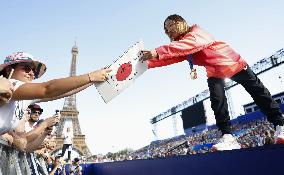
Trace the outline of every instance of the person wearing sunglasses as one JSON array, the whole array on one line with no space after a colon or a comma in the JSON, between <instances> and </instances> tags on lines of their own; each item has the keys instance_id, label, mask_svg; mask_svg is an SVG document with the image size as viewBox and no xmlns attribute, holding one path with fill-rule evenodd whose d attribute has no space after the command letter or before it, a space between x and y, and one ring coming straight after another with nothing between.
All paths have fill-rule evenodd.
<instances>
[{"instance_id":1,"label":"person wearing sunglasses","mask_svg":"<svg viewBox=\"0 0 284 175\"><path fill-rule=\"evenodd\" d=\"M48 137L42 135L41 133L45 131L52 131L52 126L54 126L59 121L58 117L53 116L48 118L44 120L40 119L43 112L43 109L37 104L33 104L28 106L29 112L29 116L28 120L25 124L26 138L29 140L35 140L32 142L28 142L26 151L28 152L27 155L29 164L34 166L29 170L32 172L36 171L41 172L38 174L48 174L46 169L44 165L43 167L42 161L43 161L40 157L44 155L41 153L45 151L45 147L44 145L45 141ZM31 151L35 149L37 150L33 151Z\"/></svg>"},{"instance_id":2,"label":"person wearing sunglasses","mask_svg":"<svg viewBox=\"0 0 284 175\"><path fill-rule=\"evenodd\" d=\"M28 107L30 110L30 115L29 119L27 123L28 123L28 127L26 127L26 131L28 132L35 128L35 126L39 120L40 117L43 111L43 109L37 104L31 104L33 105L29 105Z\"/></svg>"},{"instance_id":3,"label":"person wearing sunglasses","mask_svg":"<svg viewBox=\"0 0 284 175\"><path fill-rule=\"evenodd\" d=\"M58 116L54 116L47 118L44 121L43 119L39 120L43 110L38 104L33 104L28 106L29 110L30 108L30 112L28 120L25 124L25 128L26 136L28 139L29 140L33 140L37 138L43 131L48 130L52 131L52 127L56 125L59 121L59 120Z\"/></svg>"},{"instance_id":4,"label":"person wearing sunglasses","mask_svg":"<svg viewBox=\"0 0 284 175\"><path fill-rule=\"evenodd\" d=\"M21 120L28 105L32 104L36 102L48 101L65 97L76 93L90 86L96 82L103 82L107 80L108 74L112 70L108 69L100 69L86 74L75 76L57 79L55 79L41 83L32 83L33 80L41 77L46 71L46 66L41 62L35 60L31 54L23 52L15 52L14 54L8 55L4 61L4 63L0 65L0 74L6 78L11 77L10 82L14 85L13 94L11 100L6 104L0 107L0 135L9 132L13 131L18 126L19 120ZM27 139L24 134L22 138L26 139L26 142L23 141L23 146L26 143L32 141ZM45 132L41 134L47 135L49 133ZM21 147L25 150L26 146Z\"/></svg>"}]
</instances>

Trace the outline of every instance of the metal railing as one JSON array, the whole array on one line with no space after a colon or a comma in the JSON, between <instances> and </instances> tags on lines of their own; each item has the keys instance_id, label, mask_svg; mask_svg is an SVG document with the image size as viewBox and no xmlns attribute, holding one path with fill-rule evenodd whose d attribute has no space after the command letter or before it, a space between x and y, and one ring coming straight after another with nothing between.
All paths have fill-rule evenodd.
<instances>
[{"instance_id":1,"label":"metal railing","mask_svg":"<svg viewBox=\"0 0 284 175\"><path fill-rule=\"evenodd\" d=\"M26 153L22 152L21 152L10 146L7 143L1 136L0 139L0 175L29 175L31 174L30 169L28 162L27 163Z\"/></svg>"}]
</instances>

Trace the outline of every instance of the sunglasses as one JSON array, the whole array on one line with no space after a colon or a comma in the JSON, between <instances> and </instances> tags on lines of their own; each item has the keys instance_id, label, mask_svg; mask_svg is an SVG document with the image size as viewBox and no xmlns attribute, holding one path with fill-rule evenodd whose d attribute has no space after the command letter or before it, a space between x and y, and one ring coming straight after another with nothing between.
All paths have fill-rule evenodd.
<instances>
[{"instance_id":1,"label":"sunglasses","mask_svg":"<svg viewBox=\"0 0 284 175\"><path fill-rule=\"evenodd\" d=\"M31 111L31 114L36 114L41 115L43 113L40 111Z\"/></svg>"},{"instance_id":2,"label":"sunglasses","mask_svg":"<svg viewBox=\"0 0 284 175\"><path fill-rule=\"evenodd\" d=\"M33 66L26 64L18 64L18 66L22 67L22 68L25 72L26 73L30 73L30 71L33 71L33 74L35 72L35 68Z\"/></svg>"}]
</instances>

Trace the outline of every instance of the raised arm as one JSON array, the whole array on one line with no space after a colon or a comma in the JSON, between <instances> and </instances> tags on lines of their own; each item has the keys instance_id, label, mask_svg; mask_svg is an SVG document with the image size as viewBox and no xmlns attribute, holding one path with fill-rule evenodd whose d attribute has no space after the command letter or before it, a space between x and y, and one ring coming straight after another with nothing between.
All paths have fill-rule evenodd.
<instances>
[{"instance_id":1,"label":"raised arm","mask_svg":"<svg viewBox=\"0 0 284 175\"><path fill-rule=\"evenodd\" d=\"M59 122L59 121L58 117L54 116L52 117L50 117L46 119L40 124L39 125L39 126L28 132L23 135L27 138L28 143L29 142L35 140L41 133L47 129L47 128L52 127Z\"/></svg>"}]
</instances>

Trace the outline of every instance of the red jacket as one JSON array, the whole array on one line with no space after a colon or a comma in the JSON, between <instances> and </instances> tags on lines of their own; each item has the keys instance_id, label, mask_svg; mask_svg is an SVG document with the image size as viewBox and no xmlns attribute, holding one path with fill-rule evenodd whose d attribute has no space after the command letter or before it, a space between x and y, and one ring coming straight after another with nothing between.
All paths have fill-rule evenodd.
<instances>
[{"instance_id":1,"label":"red jacket","mask_svg":"<svg viewBox=\"0 0 284 175\"><path fill-rule=\"evenodd\" d=\"M240 55L237 53L227 44L225 42L217 41L207 32L196 25L194 25L189 33L186 34L183 38L178 41L174 41L167 45L162 46L156 49L156 50L160 58L156 59L152 59L148 60L148 68L152 68L164 66L187 60L189 54L192 54L192 60L193 64L205 67L207 72L207 77L226 78L231 77L242 70L247 65L246 61L242 59Z\"/></svg>"}]
</instances>

